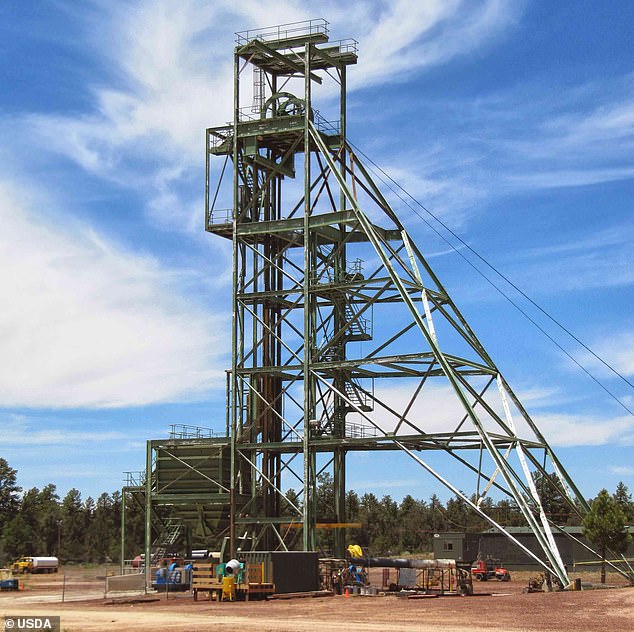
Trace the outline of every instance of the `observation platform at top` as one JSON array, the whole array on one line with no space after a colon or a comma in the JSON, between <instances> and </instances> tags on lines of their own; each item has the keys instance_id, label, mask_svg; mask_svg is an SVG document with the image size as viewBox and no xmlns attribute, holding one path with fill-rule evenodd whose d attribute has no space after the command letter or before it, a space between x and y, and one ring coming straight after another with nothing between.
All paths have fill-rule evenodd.
<instances>
[{"instance_id":1,"label":"observation platform at top","mask_svg":"<svg viewBox=\"0 0 634 632\"><path fill-rule=\"evenodd\" d=\"M304 74L305 50L310 49L310 58L309 63L311 71L338 68L357 63L357 41L350 39L329 42L329 23L322 18L270 27L236 33L236 54L244 60L274 76L292 76ZM311 78L318 83L322 82L321 77L311 74ZM300 48L304 51L295 50Z\"/></svg>"},{"instance_id":2,"label":"observation platform at top","mask_svg":"<svg viewBox=\"0 0 634 632\"><path fill-rule=\"evenodd\" d=\"M357 63L358 42L352 38L330 42L329 37L328 21L318 19L235 33L237 46L234 52L238 57L267 75L270 81L304 76L306 69L306 55L309 55L310 78L320 85L323 78L316 72L342 68ZM233 155L234 123L238 139L251 139L257 137L259 149L268 149L281 154L289 151L304 152L303 139L297 135L304 130L306 118L301 99L291 99L291 104L280 101L286 93L279 93L264 103L260 111L251 106L239 109L236 122L207 129L207 149L209 154L219 156ZM336 148L340 141L339 123L326 121L311 105L309 116L329 147Z\"/></svg>"}]
</instances>

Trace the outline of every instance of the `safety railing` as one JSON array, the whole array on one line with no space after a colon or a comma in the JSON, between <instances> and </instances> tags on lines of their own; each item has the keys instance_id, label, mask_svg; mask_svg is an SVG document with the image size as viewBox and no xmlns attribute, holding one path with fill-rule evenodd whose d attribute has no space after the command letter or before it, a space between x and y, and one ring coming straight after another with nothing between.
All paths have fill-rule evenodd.
<instances>
[{"instance_id":1,"label":"safety railing","mask_svg":"<svg viewBox=\"0 0 634 632\"><path fill-rule=\"evenodd\" d=\"M129 487L136 487L141 486L145 484L145 479L146 475L145 470L141 471L128 471L124 472L124 477L125 485Z\"/></svg>"},{"instance_id":2,"label":"safety railing","mask_svg":"<svg viewBox=\"0 0 634 632\"><path fill-rule=\"evenodd\" d=\"M365 425L348 422L347 421L345 426L346 430L346 437L351 438L358 438L362 439L367 438L373 438L377 437L377 429L372 426Z\"/></svg>"},{"instance_id":3,"label":"safety railing","mask_svg":"<svg viewBox=\"0 0 634 632\"><path fill-rule=\"evenodd\" d=\"M328 43L328 47L338 45L340 54L344 54L348 53L358 54L358 41L351 38L348 38Z\"/></svg>"},{"instance_id":4,"label":"safety railing","mask_svg":"<svg viewBox=\"0 0 634 632\"><path fill-rule=\"evenodd\" d=\"M207 218L207 226L230 224L232 223L232 209L213 209L209 211Z\"/></svg>"},{"instance_id":5,"label":"safety railing","mask_svg":"<svg viewBox=\"0 0 634 632\"><path fill-rule=\"evenodd\" d=\"M216 436L215 432L211 429L202 427L182 424L171 424L170 427L169 438L174 439L206 438L212 438Z\"/></svg>"},{"instance_id":6,"label":"safety railing","mask_svg":"<svg viewBox=\"0 0 634 632\"><path fill-rule=\"evenodd\" d=\"M215 128L212 130L208 130L208 149L213 149L217 148L231 140L233 136L233 126L229 125L219 128Z\"/></svg>"},{"instance_id":7,"label":"safety railing","mask_svg":"<svg viewBox=\"0 0 634 632\"><path fill-rule=\"evenodd\" d=\"M236 33L236 43L242 45L254 40L259 40L264 42L271 41L277 41L313 35L323 35L327 37L329 34L329 23L324 19L320 18L263 28L243 31Z\"/></svg>"}]
</instances>

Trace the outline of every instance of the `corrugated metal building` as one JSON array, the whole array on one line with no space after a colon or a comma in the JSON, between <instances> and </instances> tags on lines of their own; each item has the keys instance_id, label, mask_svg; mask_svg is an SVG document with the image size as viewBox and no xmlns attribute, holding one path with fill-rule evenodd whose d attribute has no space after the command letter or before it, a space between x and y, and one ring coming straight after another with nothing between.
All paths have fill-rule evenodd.
<instances>
[{"instance_id":1,"label":"corrugated metal building","mask_svg":"<svg viewBox=\"0 0 634 632\"><path fill-rule=\"evenodd\" d=\"M490 530L480 533L449 532L435 534L433 550L435 559L453 559L469 563L480 557L484 558L488 556L501 559L509 569L533 569L539 566L509 539L498 531ZM576 564L597 559L581 545L571 539L565 533L555 532L554 536L564 563L571 568ZM507 527L507 531L513 535L521 544L542 558L542 553L534 535L528 527ZM582 527L564 527L566 532L592 547L582 536L583 531ZM634 527L630 526L629 531L633 538L625 557L634 558Z\"/></svg>"}]
</instances>

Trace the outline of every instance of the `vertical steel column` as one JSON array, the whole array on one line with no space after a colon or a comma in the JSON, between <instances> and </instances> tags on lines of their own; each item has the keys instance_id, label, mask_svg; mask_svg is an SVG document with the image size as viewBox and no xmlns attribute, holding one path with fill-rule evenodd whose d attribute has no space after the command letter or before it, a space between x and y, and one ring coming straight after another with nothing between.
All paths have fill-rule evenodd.
<instances>
[{"instance_id":1,"label":"vertical steel column","mask_svg":"<svg viewBox=\"0 0 634 632\"><path fill-rule=\"evenodd\" d=\"M333 452L333 482L335 522L341 524L346 522L346 510L345 506L346 492L346 450L342 447L335 447ZM341 172L341 177L346 180L346 152L345 148L346 130L346 65L341 65L339 69L340 85L340 141L339 145ZM346 429L346 404L340 396L334 393L335 407L335 422L341 424L341 428L336 429L338 438L345 439ZM335 262L335 277L338 283L342 282L347 271L346 245L342 244ZM337 527L334 531L333 553L335 557L343 557L345 550L345 529ZM339 333L340 329L345 327L345 305L340 304L332 309L344 312L335 314L335 336ZM339 379L335 381L335 388L341 392L345 392L344 379L340 371ZM344 192L340 190L339 210L344 211L346 207L346 198ZM344 361L347 356L347 348L345 338L341 345L342 351L340 360ZM342 241L345 226L340 223L339 228Z\"/></svg>"},{"instance_id":2,"label":"vertical steel column","mask_svg":"<svg viewBox=\"0 0 634 632\"><path fill-rule=\"evenodd\" d=\"M206 167L205 186L205 229L209 221L209 194L210 172L210 155L209 151L210 135L208 130L206 130L205 139L205 163Z\"/></svg>"},{"instance_id":3,"label":"vertical steel column","mask_svg":"<svg viewBox=\"0 0 634 632\"><path fill-rule=\"evenodd\" d=\"M120 567L122 576L124 572L125 546L125 512L126 490L126 486L122 487L121 500L121 525L120 548Z\"/></svg>"},{"instance_id":4,"label":"vertical steel column","mask_svg":"<svg viewBox=\"0 0 634 632\"><path fill-rule=\"evenodd\" d=\"M146 457L146 470L145 493L146 497L145 508L145 558L144 562L145 580L145 585L146 591L151 585L151 554L152 504L152 487L151 483L152 475L152 442L147 440Z\"/></svg>"},{"instance_id":5,"label":"vertical steel column","mask_svg":"<svg viewBox=\"0 0 634 632\"><path fill-rule=\"evenodd\" d=\"M238 335L238 265L237 221L239 208L238 169L239 80L239 56L234 51L234 110L233 133L233 205L232 222L233 226L232 243L233 252L232 261L233 265L232 276L232 329L231 402L230 477L230 536L229 545L231 558L235 556L236 546L235 534L236 470L237 454L236 454L238 404L239 388L237 371L238 367L238 355L237 351Z\"/></svg>"},{"instance_id":6,"label":"vertical steel column","mask_svg":"<svg viewBox=\"0 0 634 632\"><path fill-rule=\"evenodd\" d=\"M310 226L311 198L311 150L310 118L311 108L311 86L310 67L311 45L308 41L305 46L304 73L305 96L304 133L304 222L303 226L304 244L304 281L303 294L304 308L303 312L304 324L304 355L303 368L304 390L303 454L304 462L303 537L303 550L315 550L315 517L314 512L315 472L310 438L311 426L314 416L312 386L312 330L314 317L310 292L310 281L312 265Z\"/></svg>"}]
</instances>

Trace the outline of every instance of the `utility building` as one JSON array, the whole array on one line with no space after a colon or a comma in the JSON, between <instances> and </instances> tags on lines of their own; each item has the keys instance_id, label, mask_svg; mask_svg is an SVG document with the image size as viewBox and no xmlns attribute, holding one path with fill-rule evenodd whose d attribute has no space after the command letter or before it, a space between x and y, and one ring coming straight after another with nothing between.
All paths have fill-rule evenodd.
<instances>
[{"instance_id":1,"label":"utility building","mask_svg":"<svg viewBox=\"0 0 634 632\"><path fill-rule=\"evenodd\" d=\"M484 560L488 557L502 560L505 566L511 569L540 569L536 561L501 533L494 530L489 530L481 533L450 532L435 534L434 541L434 557L438 559L452 559L469 563L479 558ZM553 534L564 564L570 569L601 564L591 550L592 544L583 537L583 528L578 526L562 527ZM507 531L520 541L527 548L535 554L539 554L539 543L531 529L524 527L506 527ZM631 542L624 556L629 559L634 558L634 542ZM634 534L634 527L628 527L629 533Z\"/></svg>"}]
</instances>

